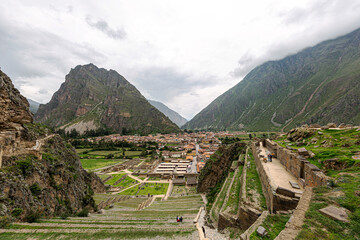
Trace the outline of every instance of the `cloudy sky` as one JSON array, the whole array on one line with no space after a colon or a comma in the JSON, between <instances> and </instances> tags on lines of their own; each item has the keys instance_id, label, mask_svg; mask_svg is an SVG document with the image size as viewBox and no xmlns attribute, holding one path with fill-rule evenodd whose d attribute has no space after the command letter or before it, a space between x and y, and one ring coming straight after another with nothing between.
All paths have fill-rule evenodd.
<instances>
[{"instance_id":1,"label":"cloudy sky","mask_svg":"<svg viewBox=\"0 0 360 240\"><path fill-rule=\"evenodd\" d=\"M328 39L348 33L360 27L360 0L300 0L296 1L282 0L254 0L250 1L230 0L113 0L100 1L92 0L63 1L41 0L1 0L0 17L0 68L11 77L16 87L27 97L46 104L64 80L67 73L77 65L91 63L103 68L116 70L139 89L145 97L160 101L189 119L205 107L218 96L239 82L254 67L268 60L277 60Z\"/></svg>"}]
</instances>

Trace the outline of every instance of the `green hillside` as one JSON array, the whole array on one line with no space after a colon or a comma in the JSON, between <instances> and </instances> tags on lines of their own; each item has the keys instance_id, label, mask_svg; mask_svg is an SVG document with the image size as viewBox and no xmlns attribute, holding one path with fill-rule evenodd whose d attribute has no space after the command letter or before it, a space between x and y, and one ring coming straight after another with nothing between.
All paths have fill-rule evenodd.
<instances>
[{"instance_id":1,"label":"green hillside","mask_svg":"<svg viewBox=\"0 0 360 240\"><path fill-rule=\"evenodd\" d=\"M241 129L254 130L287 130L295 126L305 123L309 124L313 123L324 124L331 122L337 123L360 124L360 43L360 29L351 33L333 40L329 40L278 61L269 61L254 69L238 84L220 96L182 127L186 129L224 129L237 130Z\"/></svg>"}]
</instances>

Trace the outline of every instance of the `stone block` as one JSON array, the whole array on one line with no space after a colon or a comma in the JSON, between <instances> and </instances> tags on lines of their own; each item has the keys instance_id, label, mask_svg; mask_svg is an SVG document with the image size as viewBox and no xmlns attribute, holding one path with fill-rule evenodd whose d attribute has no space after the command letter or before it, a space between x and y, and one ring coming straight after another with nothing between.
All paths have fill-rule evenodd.
<instances>
[{"instance_id":1,"label":"stone block","mask_svg":"<svg viewBox=\"0 0 360 240\"><path fill-rule=\"evenodd\" d=\"M346 212L344 208L341 208L331 205L327 207L319 210L322 214L333 219L338 220L344 222L349 222L347 213Z\"/></svg>"},{"instance_id":2,"label":"stone block","mask_svg":"<svg viewBox=\"0 0 360 240\"><path fill-rule=\"evenodd\" d=\"M261 226L259 226L257 230L257 234L262 237L263 237L267 235L267 232L265 228Z\"/></svg>"},{"instance_id":3,"label":"stone block","mask_svg":"<svg viewBox=\"0 0 360 240\"><path fill-rule=\"evenodd\" d=\"M279 186L276 190L276 193L279 194L293 198L295 197L295 193L292 191L288 189L280 187Z\"/></svg>"},{"instance_id":4,"label":"stone block","mask_svg":"<svg viewBox=\"0 0 360 240\"><path fill-rule=\"evenodd\" d=\"M299 148L298 151L299 154L303 156L309 156L310 155L307 149L305 148Z\"/></svg>"},{"instance_id":5,"label":"stone block","mask_svg":"<svg viewBox=\"0 0 360 240\"><path fill-rule=\"evenodd\" d=\"M300 188L297 182L289 181L290 184L293 188L300 189Z\"/></svg>"}]
</instances>

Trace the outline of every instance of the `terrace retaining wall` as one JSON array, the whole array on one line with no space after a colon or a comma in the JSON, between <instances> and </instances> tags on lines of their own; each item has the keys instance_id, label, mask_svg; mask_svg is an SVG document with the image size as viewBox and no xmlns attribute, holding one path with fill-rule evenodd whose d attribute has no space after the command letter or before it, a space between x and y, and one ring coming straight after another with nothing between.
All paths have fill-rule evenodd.
<instances>
[{"instance_id":1,"label":"terrace retaining wall","mask_svg":"<svg viewBox=\"0 0 360 240\"><path fill-rule=\"evenodd\" d=\"M266 199L267 208L271 214L280 210L288 210L295 209L300 198L292 197L295 196L295 192L291 192L291 190L286 191L280 191L284 189L276 189L270 184L270 180L264 169L259 156L258 150L257 143L253 143L251 145L254 158L256 167L260 178L264 195Z\"/></svg>"}]
</instances>

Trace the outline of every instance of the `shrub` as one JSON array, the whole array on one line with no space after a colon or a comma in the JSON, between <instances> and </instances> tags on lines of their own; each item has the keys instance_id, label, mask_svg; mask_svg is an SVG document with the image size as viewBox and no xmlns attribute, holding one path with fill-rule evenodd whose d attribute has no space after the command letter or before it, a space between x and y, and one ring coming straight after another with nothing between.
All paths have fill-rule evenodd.
<instances>
[{"instance_id":1,"label":"shrub","mask_svg":"<svg viewBox=\"0 0 360 240\"><path fill-rule=\"evenodd\" d=\"M89 210L87 209L89 208L84 207L86 208L84 208L79 212L75 215L78 217L88 217Z\"/></svg>"},{"instance_id":2,"label":"shrub","mask_svg":"<svg viewBox=\"0 0 360 240\"><path fill-rule=\"evenodd\" d=\"M60 216L60 218L65 220L69 218L68 217L71 215L69 213L65 212L66 213L62 213Z\"/></svg>"},{"instance_id":3,"label":"shrub","mask_svg":"<svg viewBox=\"0 0 360 240\"><path fill-rule=\"evenodd\" d=\"M26 217L25 216L25 221L31 223L38 222L42 215L40 212L36 212L30 211Z\"/></svg>"},{"instance_id":4,"label":"shrub","mask_svg":"<svg viewBox=\"0 0 360 240\"><path fill-rule=\"evenodd\" d=\"M7 228L12 223L13 219L12 217L6 216L0 216L0 229Z\"/></svg>"},{"instance_id":5,"label":"shrub","mask_svg":"<svg viewBox=\"0 0 360 240\"><path fill-rule=\"evenodd\" d=\"M30 174L32 170L32 160L29 156L29 158L23 160L17 161L17 165L16 165L17 167L21 172L24 176L26 176Z\"/></svg>"},{"instance_id":6,"label":"shrub","mask_svg":"<svg viewBox=\"0 0 360 240\"><path fill-rule=\"evenodd\" d=\"M21 208L16 208L11 212L13 213L11 213L13 217L18 217L23 213L23 209Z\"/></svg>"},{"instance_id":7,"label":"shrub","mask_svg":"<svg viewBox=\"0 0 360 240\"><path fill-rule=\"evenodd\" d=\"M40 195L42 190L39 184L37 183L35 183L30 186L30 191L31 191L33 196L37 196Z\"/></svg>"}]
</instances>

